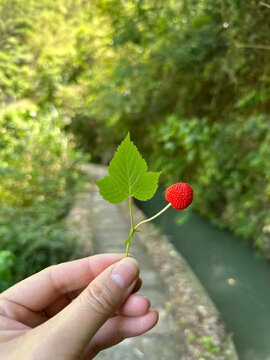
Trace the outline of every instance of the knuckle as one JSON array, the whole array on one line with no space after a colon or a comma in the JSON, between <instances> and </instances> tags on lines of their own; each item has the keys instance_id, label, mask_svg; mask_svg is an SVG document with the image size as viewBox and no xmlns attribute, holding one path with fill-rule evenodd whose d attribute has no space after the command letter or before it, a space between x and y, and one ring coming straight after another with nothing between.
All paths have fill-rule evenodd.
<instances>
[{"instance_id":1,"label":"knuckle","mask_svg":"<svg viewBox=\"0 0 270 360\"><path fill-rule=\"evenodd\" d=\"M111 288L105 284L99 284L94 282L87 288L86 289L86 298L88 302L95 311L103 315L110 315L116 311L117 306L114 300L113 292Z\"/></svg>"}]
</instances>

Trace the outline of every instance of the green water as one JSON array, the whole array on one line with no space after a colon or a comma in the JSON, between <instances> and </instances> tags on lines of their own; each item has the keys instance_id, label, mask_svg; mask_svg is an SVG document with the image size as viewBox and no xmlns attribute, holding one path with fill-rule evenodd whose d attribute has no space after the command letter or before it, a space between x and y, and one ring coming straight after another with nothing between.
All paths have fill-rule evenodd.
<instances>
[{"instance_id":1,"label":"green water","mask_svg":"<svg viewBox=\"0 0 270 360\"><path fill-rule=\"evenodd\" d=\"M239 356L240 360L270 360L270 263L256 254L255 250L243 240L236 237L227 232L218 229L196 213L192 213L186 222L180 226L176 224L176 216L180 213L171 208L154 221L160 226L178 251L184 256L216 305L226 326L228 332L233 333L233 337ZM151 201L138 203L139 207L143 210L148 217L159 211L166 203L163 197L159 192Z\"/></svg>"}]
</instances>

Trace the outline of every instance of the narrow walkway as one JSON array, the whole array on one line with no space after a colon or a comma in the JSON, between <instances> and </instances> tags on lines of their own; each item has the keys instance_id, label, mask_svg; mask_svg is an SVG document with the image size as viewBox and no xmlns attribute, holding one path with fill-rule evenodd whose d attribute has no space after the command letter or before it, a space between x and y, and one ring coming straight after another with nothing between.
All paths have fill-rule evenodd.
<instances>
[{"instance_id":1,"label":"narrow walkway","mask_svg":"<svg viewBox=\"0 0 270 360\"><path fill-rule=\"evenodd\" d=\"M139 293L146 296L150 299L153 309L159 310L159 321L156 327L143 336L127 339L117 346L102 352L96 357L100 360L106 359L115 360L132 360L145 359L172 360L181 359L181 343L176 343L176 339L173 334L174 322L172 316L165 308L166 300L166 289L158 273L155 269L145 248L142 243L133 239L131 251L140 264L141 271L140 275L143 280L143 284ZM98 191L97 186L93 185L91 192L91 205L90 214L94 251L95 253L118 252L124 252L125 248L123 244L129 233L130 226L129 213L124 214L124 207L113 205L103 200ZM105 176L104 168L96 167L95 174L90 170L90 176L92 180L96 180Z\"/></svg>"}]
</instances>

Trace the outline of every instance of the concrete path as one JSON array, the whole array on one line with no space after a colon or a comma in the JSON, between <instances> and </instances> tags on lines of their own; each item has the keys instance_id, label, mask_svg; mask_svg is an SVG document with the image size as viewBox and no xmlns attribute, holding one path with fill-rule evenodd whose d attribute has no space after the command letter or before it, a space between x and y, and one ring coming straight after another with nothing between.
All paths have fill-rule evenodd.
<instances>
[{"instance_id":1,"label":"concrete path","mask_svg":"<svg viewBox=\"0 0 270 360\"><path fill-rule=\"evenodd\" d=\"M131 251L140 264L141 271L140 275L143 281L143 285L139 293L146 296L150 299L153 309L159 310L159 321L156 327L143 336L127 339L120 344L110 349L101 352L96 358L99 360L107 359L114 360L119 360L123 359L128 360L148 359L163 360L172 360L181 359L181 344L177 343L173 335L174 321L171 315L166 309L166 289L158 273L154 267L146 250L142 243L133 239L131 247ZM97 186L93 185L91 192L90 224L92 232L94 253L119 252L125 252L125 248L123 244L129 233L130 226L129 213L124 213L125 207L113 205L103 200L98 191ZM104 168L96 167L93 175L93 169L91 169L89 174L92 180L105 177Z\"/></svg>"}]
</instances>

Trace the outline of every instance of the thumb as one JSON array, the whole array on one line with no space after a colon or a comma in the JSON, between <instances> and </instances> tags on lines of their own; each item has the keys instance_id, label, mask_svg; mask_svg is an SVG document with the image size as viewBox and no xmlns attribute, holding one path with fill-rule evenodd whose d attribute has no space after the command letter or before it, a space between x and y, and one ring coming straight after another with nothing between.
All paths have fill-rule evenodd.
<instances>
[{"instance_id":1,"label":"thumb","mask_svg":"<svg viewBox=\"0 0 270 360\"><path fill-rule=\"evenodd\" d=\"M131 292L139 276L139 267L137 262L134 258L126 257L109 267L96 277L89 285L72 303L43 325L50 326L50 334L58 339L56 346L62 346L83 351L100 327L111 317L112 317Z\"/></svg>"}]
</instances>

